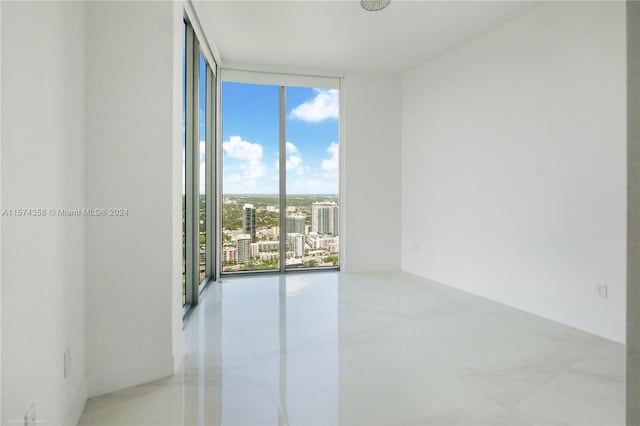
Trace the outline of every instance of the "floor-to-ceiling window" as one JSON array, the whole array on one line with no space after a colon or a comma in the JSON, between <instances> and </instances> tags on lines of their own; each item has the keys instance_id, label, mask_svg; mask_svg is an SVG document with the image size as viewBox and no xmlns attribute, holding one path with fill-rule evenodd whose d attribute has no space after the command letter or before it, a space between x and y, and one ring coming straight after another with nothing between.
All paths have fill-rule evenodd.
<instances>
[{"instance_id":1,"label":"floor-to-ceiling window","mask_svg":"<svg viewBox=\"0 0 640 426\"><path fill-rule=\"evenodd\" d=\"M207 205L206 194L207 179L206 168L206 157L207 145L206 141L207 125L207 70L208 66L201 52L199 55L199 128L198 159L198 219L198 260L199 270L198 283L204 282L206 275L206 262L207 258L206 247L207 215L206 209Z\"/></svg>"},{"instance_id":2,"label":"floor-to-ceiling window","mask_svg":"<svg viewBox=\"0 0 640 426\"><path fill-rule=\"evenodd\" d=\"M222 154L223 170L222 193L222 272L231 272L255 270L279 270L280 202L277 166L279 159L279 86L268 85L222 82Z\"/></svg>"},{"instance_id":3,"label":"floor-to-ceiling window","mask_svg":"<svg viewBox=\"0 0 640 426\"><path fill-rule=\"evenodd\" d=\"M336 84L319 88L312 85L259 84L245 79L235 80L222 78L222 186L221 205L222 225L220 263L222 273L250 271L283 271L295 269L328 268L339 268L340 209L339 202L339 91Z\"/></svg>"},{"instance_id":4,"label":"floor-to-ceiling window","mask_svg":"<svg viewBox=\"0 0 640 426\"><path fill-rule=\"evenodd\" d=\"M183 67L183 94L182 99L183 121L183 136L182 147L183 157L182 214L183 230L182 234L183 256L182 284L183 296L183 305L197 304L200 287L215 275L215 254L213 224L213 208L215 204L214 144L215 126L215 67L210 64L191 24L185 20Z\"/></svg>"},{"instance_id":5,"label":"floor-to-ceiling window","mask_svg":"<svg viewBox=\"0 0 640 426\"><path fill-rule=\"evenodd\" d=\"M336 267L339 263L339 113L339 92L335 89L318 89L302 87L286 87L286 94L286 201L286 222L287 268Z\"/></svg>"},{"instance_id":6,"label":"floor-to-ceiling window","mask_svg":"<svg viewBox=\"0 0 640 426\"><path fill-rule=\"evenodd\" d=\"M183 240L183 269L182 273L183 305L196 304L201 285L215 277L217 267L223 273L333 268L340 267L339 128L340 105L337 79L331 79L330 85L292 84L228 80L220 84L221 126L220 141L216 146L216 75L208 60L190 23L185 20L183 74L183 185L182 194ZM216 162L216 151L220 156L220 163Z\"/></svg>"}]
</instances>

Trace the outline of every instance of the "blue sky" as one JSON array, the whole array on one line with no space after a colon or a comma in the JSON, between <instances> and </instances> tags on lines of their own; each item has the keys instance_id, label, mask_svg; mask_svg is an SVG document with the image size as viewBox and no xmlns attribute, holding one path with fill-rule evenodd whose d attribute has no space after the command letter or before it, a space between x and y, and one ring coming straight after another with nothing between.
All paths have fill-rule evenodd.
<instances>
[{"instance_id":1,"label":"blue sky","mask_svg":"<svg viewBox=\"0 0 640 426\"><path fill-rule=\"evenodd\" d=\"M222 87L223 188L223 194L274 194L278 193L279 127L279 86L223 82ZM291 194L338 194L338 121L339 103L337 90L288 87L286 91L287 169L287 191Z\"/></svg>"}]
</instances>

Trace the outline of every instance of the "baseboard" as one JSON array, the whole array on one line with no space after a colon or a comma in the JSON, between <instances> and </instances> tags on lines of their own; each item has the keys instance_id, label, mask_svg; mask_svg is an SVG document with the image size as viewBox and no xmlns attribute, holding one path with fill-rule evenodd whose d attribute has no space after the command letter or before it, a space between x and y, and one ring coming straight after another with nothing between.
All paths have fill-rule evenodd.
<instances>
[{"instance_id":1,"label":"baseboard","mask_svg":"<svg viewBox=\"0 0 640 426\"><path fill-rule=\"evenodd\" d=\"M84 378L75 393L74 397L68 410L65 417L64 426L76 426L78 423L85 406L88 397L87 390L87 382L86 378Z\"/></svg>"},{"instance_id":2,"label":"baseboard","mask_svg":"<svg viewBox=\"0 0 640 426\"><path fill-rule=\"evenodd\" d=\"M494 294L486 294L476 289L469 289L461 286L449 284L429 278L418 273L403 268L402 273L427 283L435 284L447 287L451 289L479 297L494 303L498 304L533 315L543 319L555 322L561 325L588 333L616 343L625 344L625 336L613 335L605 333L587 326L582 322L571 320L555 312L542 311L541 309L523 304L524 303L511 300L507 300L498 297Z\"/></svg>"},{"instance_id":3,"label":"baseboard","mask_svg":"<svg viewBox=\"0 0 640 426\"><path fill-rule=\"evenodd\" d=\"M157 357L138 364L109 368L97 373L91 374L88 379L88 395L90 398L101 395L171 376L174 374L174 357L171 355L166 357Z\"/></svg>"},{"instance_id":4,"label":"baseboard","mask_svg":"<svg viewBox=\"0 0 640 426\"><path fill-rule=\"evenodd\" d=\"M370 264L353 264L346 267L341 267L341 271L349 273L388 273L399 272L400 270L399 265L376 265L374 266Z\"/></svg>"}]
</instances>

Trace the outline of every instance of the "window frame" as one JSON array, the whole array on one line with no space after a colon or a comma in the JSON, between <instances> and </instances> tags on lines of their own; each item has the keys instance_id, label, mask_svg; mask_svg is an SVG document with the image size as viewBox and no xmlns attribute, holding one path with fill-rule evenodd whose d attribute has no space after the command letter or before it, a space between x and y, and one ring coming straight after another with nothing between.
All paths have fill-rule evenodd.
<instances>
[{"instance_id":1,"label":"window frame","mask_svg":"<svg viewBox=\"0 0 640 426\"><path fill-rule=\"evenodd\" d=\"M217 171L222 177L222 108L221 101L222 83L227 82L235 82L252 84L273 85L279 87L279 205L280 212L279 268L271 270L223 271L222 264L222 200L223 196L222 183L222 178L218 179L217 194L217 236L216 243L217 249L215 262L218 269L217 278L228 276L267 274L297 273L325 271L340 271L344 266L344 238L340 238L340 247L338 255L338 265L334 266L299 268L287 268L286 261L286 245L287 241L286 218L286 204L287 200L286 183L286 92L288 87L302 87L332 89L338 89L340 94L338 126L339 165L338 186L339 214L339 235L344 236L344 195L343 150L344 133L343 118L344 111L343 90L343 77L332 75L316 75L301 73L276 72L229 67L221 67L217 84L218 101L217 128L218 134L216 147L217 161Z\"/></svg>"},{"instance_id":2,"label":"window frame","mask_svg":"<svg viewBox=\"0 0 640 426\"><path fill-rule=\"evenodd\" d=\"M184 156L185 182L185 210L183 214L185 218L184 231L185 248L183 252L183 262L185 262L186 281L183 287L183 305L185 317L191 307L199 303L200 295L207 283L216 279L215 210L217 206L215 170L216 152L215 145L218 121L216 114L217 65L214 59L212 66L205 51L205 46L201 44L196 31L185 10L184 18L185 30L184 48L185 52L184 82L185 112L185 152ZM200 281L200 186L200 138L204 136L205 146L205 227L205 278ZM205 61L205 97L205 135L200 134L200 55Z\"/></svg>"},{"instance_id":3,"label":"window frame","mask_svg":"<svg viewBox=\"0 0 640 426\"><path fill-rule=\"evenodd\" d=\"M217 204L216 196L217 190L217 178L215 162L217 156L215 155L216 149L215 145L217 124L217 80L216 75L212 67L207 66L206 87L207 87L206 96L206 119L205 152L205 179L207 183L205 191L206 197L206 270L206 276L205 281L208 279L216 279L217 266L215 261L216 255L216 227L215 212ZM199 283L204 287L205 282Z\"/></svg>"}]
</instances>

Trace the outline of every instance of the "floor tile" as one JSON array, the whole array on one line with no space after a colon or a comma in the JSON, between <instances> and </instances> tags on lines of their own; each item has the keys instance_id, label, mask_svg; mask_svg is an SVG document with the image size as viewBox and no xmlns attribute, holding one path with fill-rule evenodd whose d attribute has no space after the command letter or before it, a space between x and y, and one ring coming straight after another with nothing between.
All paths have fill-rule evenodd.
<instances>
[{"instance_id":1,"label":"floor tile","mask_svg":"<svg viewBox=\"0 0 640 426\"><path fill-rule=\"evenodd\" d=\"M89 400L79 425L443 425L624 424L624 346L406 273L309 273L233 278L211 285L187 324L184 333L186 352L180 371L173 377Z\"/></svg>"}]
</instances>

